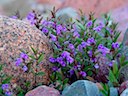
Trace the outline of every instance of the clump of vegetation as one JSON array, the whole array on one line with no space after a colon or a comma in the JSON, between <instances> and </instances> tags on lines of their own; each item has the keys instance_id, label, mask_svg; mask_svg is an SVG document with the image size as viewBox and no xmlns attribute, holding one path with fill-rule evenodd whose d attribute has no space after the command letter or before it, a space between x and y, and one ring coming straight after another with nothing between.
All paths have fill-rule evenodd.
<instances>
[{"instance_id":1,"label":"clump of vegetation","mask_svg":"<svg viewBox=\"0 0 128 96\"><path fill-rule=\"evenodd\" d=\"M54 9L51 13L53 14L45 20L44 21L43 16L38 14L34 11L30 12L27 17L27 20L33 25L31 26L36 26L39 30L48 37L52 47L53 51L53 55L49 57L49 60L52 64L51 73L49 79L50 77L50 84L48 85L52 85L56 88L61 91L68 85L78 80L82 80L85 79L90 80L94 82L101 82L103 87L103 90L101 91L104 96L109 96L110 92L109 88L112 87L118 87L122 82L120 77L119 79L119 69L128 63L125 59L125 55L124 57L120 52L122 47L122 44L118 43L117 40L120 35L120 33L117 29L117 23L111 22L111 20L110 16L106 15L103 16L103 21L102 21L98 23L97 20L92 13L90 13L88 18L84 16L84 15L81 11L81 15L78 19L74 20L71 18L67 21L63 23L60 19L63 17L56 17L56 10ZM37 55L38 52L32 48L34 55L35 56L29 55L28 56L25 52L21 53L20 57L16 61L16 66L20 67L21 68L23 72L30 72L34 74L35 78L35 82L33 86L38 86L39 82L36 82L36 77L39 75L43 76L42 75L45 73L41 72L36 72L34 68L32 68L33 61L34 63L35 61L37 68L39 64L43 59L43 54ZM9 92L4 89L10 89L9 82L2 82L2 89L0 89L1 94L8 92L8 94L13 94L11 89ZM23 88L17 88L21 90L16 92L18 93L16 94L22 94L16 96L20 96L25 93L30 84L29 80L22 85L25 85L27 89Z\"/></svg>"}]
</instances>

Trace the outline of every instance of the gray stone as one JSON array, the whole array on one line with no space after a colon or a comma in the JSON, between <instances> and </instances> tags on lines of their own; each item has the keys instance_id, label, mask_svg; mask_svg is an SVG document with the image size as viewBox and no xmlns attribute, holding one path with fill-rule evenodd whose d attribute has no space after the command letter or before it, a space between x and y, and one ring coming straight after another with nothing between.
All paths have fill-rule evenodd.
<instances>
[{"instance_id":1,"label":"gray stone","mask_svg":"<svg viewBox=\"0 0 128 96\"><path fill-rule=\"evenodd\" d=\"M0 5L3 7L4 14L7 16L9 16L16 15L14 14L18 11L19 12L21 17L23 18L24 17L28 14L28 12L32 10L31 6L35 3L33 0L1 0L3 1L7 1L2 3L4 4Z\"/></svg>"},{"instance_id":2,"label":"gray stone","mask_svg":"<svg viewBox=\"0 0 128 96\"><path fill-rule=\"evenodd\" d=\"M118 96L118 92L117 88L115 88L111 87L110 90L110 96Z\"/></svg>"},{"instance_id":3,"label":"gray stone","mask_svg":"<svg viewBox=\"0 0 128 96\"><path fill-rule=\"evenodd\" d=\"M83 80L79 80L75 82L68 87L63 90L62 95L63 96L99 96L99 90L95 83L91 82L92 81Z\"/></svg>"},{"instance_id":4,"label":"gray stone","mask_svg":"<svg viewBox=\"0 0 128 96\"><path fill-rule=\"evenodd\" d=\"M70 7L66 7L68 8L59 9L61 10L57 11L56 16L59 17L61 22L65 22L72 18L73 20L78 17L77 11L74 9Z\"/></svg>"},{"instance_id":5,"label":"gray stone","mask_svg":"<svg viewBox=\"0 0 128 96\"><path fill-rule=\"evenodd\" d=\"M120 96L128 96L128 89L125 89Z\"/></svg>"}]
</instances>

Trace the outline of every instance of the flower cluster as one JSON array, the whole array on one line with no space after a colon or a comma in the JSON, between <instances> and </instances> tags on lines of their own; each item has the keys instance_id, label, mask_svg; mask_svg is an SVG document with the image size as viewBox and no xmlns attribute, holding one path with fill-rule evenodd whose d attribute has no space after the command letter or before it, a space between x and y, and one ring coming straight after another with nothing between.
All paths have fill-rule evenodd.
<instances>
[{"instance_id":1,"label":"flower cluster","mask_svg":"<svg viewBox=\"0 0 128 96\"><path fill-rule=\"evenodd\" d=\"M20 55L20 58L17 58L16 62L15 60L15 65L18 66L20 66L25 73L28 69L29 68L25 65L25 61L29 59L28 55L22 52Z\"/></svg>"},{"instance_id":2,"label":"flower cluster","mask_svg":"<svg viewBox=\"0 0 128 96\"><path fill-rule=\"evenodd\" d=\"M2 84L2 87L1 85L3 92L4 90L5 96L12 96L14 94L9 90L11 89L9 84Z\"/></svg>"}]
</instances>

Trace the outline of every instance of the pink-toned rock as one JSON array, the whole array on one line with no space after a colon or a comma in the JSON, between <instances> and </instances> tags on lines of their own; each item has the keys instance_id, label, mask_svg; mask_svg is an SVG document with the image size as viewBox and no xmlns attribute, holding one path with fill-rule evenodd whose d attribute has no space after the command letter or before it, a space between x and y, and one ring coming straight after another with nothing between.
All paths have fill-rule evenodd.
<instances>
[{"instance_id":1,"label":"pink-toned rock","mask_svg":"<svg viewBox=\"0 0 128 96\"><path fill-rule=\"evenodd\" d=\"M119 88L119 93L121 94L124 90L128 88L128 81L124 81L126 82L123 82Z\"/></svg>"},{"instance_id":2,"label":"pink-toned rock","mask_svg":"<svg viewBox=\"0 0 128 96\"><path fill-rule=\"evenodd\" d=\"M116 22L118 22L118 30L121 31L121 34L118 40L120 42L122 42L124 35L125 32L128 27L128 15L127 17L128 11L128 5L121 7L115 9L111 11L111 15L112 19Z\"/></svg>"},{"instance_id":3,"label":"pink-toned rock","mask_svg":"<svg viewBox=\"0 0 128 96\"><path fill-rule=\"evenodd\" d=\"M5 73L9 75L14 77L13 83L15 83L20 82L17 84L21 85L20 84L24 83L24 80L29 81L31 82L31 86L30 89L31 89L34 83L34 77L32 73L28 72L23 72L23 70L20 70L20 68L14 65L16 60L19 56L21 52L21 50L25 50L27 52L32 55L33 54L31 48L32 46L35 50L36 49L38 48L38 52L42 52L42 50L45 54L44 53L44 58L41 64L40 63L37 69L37 65L33 63L31 66L34 68L32 69L37 71L35 72L45 72L45 76L39 76L41 77L36 79L39 80L35 82L40 82L49 83L49 67L50 63L48 59L52 52L51 49L49 42L45 35L35 27L30 25L31 24L22 21L9 18L4 16L0 16L0 64L5 64L6 66L4 69L4 73Z\"/></svg>"},{"instance_id":4,"label":"pink-toned rock","mask_svg":"<svg viewBox=\"0 0 128 96\"><path fill-rule=\"evenodd\" d=\"M83 13L84 12L87 16L90 11L91 11L95 12L96 16L99 16L104 13L108 12L113 9L117 8L124 5L128 3L128 0L118 0L118 3L117 0L64 0L61 4L60 9L64 8L65 7L72 7L78 11L80 9L82 9ZM49 1L49 2L53 0L39 0L42 1Z\"/></svg>"},{"instance_id":5,"label":"pink-toned rock","mask_svg":"<svg viewBox=\"0 0 128 96\"><path fill-rule=\"evenodd\" d=\"M53 88L52 88L45 86L40 86L38 87L33 90L28 92L25 96L60 96L60 95L59 91Z\"/></svg>"}]
</instances>

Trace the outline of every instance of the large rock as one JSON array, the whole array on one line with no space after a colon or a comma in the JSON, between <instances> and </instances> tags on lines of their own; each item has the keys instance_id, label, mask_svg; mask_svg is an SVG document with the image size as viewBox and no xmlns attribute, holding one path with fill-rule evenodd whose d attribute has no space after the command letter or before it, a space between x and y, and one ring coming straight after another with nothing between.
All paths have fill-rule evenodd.
<instances>
[{"instance_id":1,"label":"large rock","mask_svg":"<svg viewBox=\"0 0 128 96\"><path fill-rule=\"evenodd\" d=\"M118 7L121 6L125 5L128 1L128 0L118 0L118 3L117 0L110 0L112 1L108 0L72 0L68 1L70 0L65 0L62 4L61 8L68 7L70 6L71 7L75 8L77 10L82 9L84 13L86 13L87 16L90 11L96 12L94 13L98 16L104 13L108 12L113 9Z\"/></svg>"},{"instance_id":2,"label":"large rock","mask_svg":"<svg viewBox=\"0 0 128 96\"><path fill-rule=\"evenodd\" d=\"M19 56L21 52L21 50L24 50L30 54L32 54L32 51L30 47L31 46L35 49L39 48L38 49L38 51L41 52L43 51L45 54L44 53L44 58L42 62L39 66L41 66L37 69L38 73L40 71L44 71L46 76L42 77L39 79L38 80L42 81L41 82L45 81L45 83L48 83L48 79L49 65L50 64L48 60L49 56L52 52L51 51L50 45L48 41L48 40L44 34L35 27L30 25L31 24L22 21L9 18L4 16L0 16L0 64L5 64L6 66L4 70L4 72L8 74L8 75L12 75L17 81L15 82L19 82L21 83L25 81L23 80L27 80L31 81L31 84L33 84L34 78L35 77L31 74L26 72L24 73L20 71L22 70L17 69L17 67L15 65L15 61ZM36 67L34 63L33 66L34 67ZM20 78L21 77L23 78Z\"/></svg>"},{"instance_id":3,"label":"large rock","mask_svg":"<svg viewBox=\"0 0 128 96\"><path fill-rule=\"evenodd\" d=\"M128 96L128 89L127 89L125 90L124 90L120 96Z\"/></svg>"},{"instance_id":4,"label":"large rock","mask_svg":"<svg viewBox=\"0 0 128 96\"><path fill-rule=\"evenodd\" d=\"M128 81L126 81L122 83L119 88L119 94L121 94L124 90L128 88Z\"/></svg>"},{"instance_id":5,"label":"large rock","mask_svg":"<svg viewBox=\"0 0 128 96\"><path fill-rule=\"evenodd\" d=\"M62 96L99 96L99 92L98 88L95 83L85 80L81 80L77 81L68 87L64 89L63 93L62 91Z\"/></svg>"},{"instance_id":6,"label":"large rock","mask_svg":"<svg viewBox=\"0 0 128 96\"><path fill-rule=\"evenodd\" d=\"M115 9L111 11L111 15L112 19L116 22L118 22L118 27L117 28L120 32L121 30L121 35L119 37L118 41L121 42L123 41L123 37L126 35L124 35L126 31L126 30L128 27L128 15L127 17L128 9L128 5L124 6L123 6ZM122 19L122 17L123 17L123 18Z\"/></svg>"},{"instance_id":7,"label":"large rock","mask_svg":"<svg viewBox=\"0 0 128 96\"><path fill-rule=\"evenodd\" d=\"M126 65L122 67L119 71L119 77L121 80L121 82L127 81L128 79L128 65Z\"/></svg>"},{"instance_id":8,"label":"large rock","mask_svg":"<svg viewBox=\"0 0 128 96\"><path fill-rule=\"evenodd\" d=\"M25 96L60 96L60 95L59 91L53 88L52 88L45 86L40 86L38 87L33 90L28 92Z\"/></svg>"}]
</instances>

